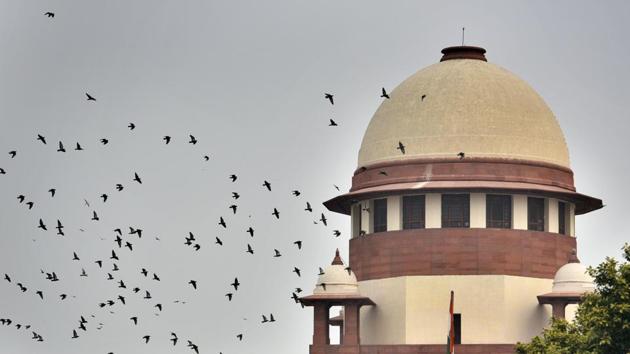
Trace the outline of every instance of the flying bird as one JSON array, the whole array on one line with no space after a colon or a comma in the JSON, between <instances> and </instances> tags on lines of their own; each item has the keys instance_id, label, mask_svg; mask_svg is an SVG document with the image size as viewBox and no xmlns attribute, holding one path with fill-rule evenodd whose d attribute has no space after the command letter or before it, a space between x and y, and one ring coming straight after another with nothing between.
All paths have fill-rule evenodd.
<instances>
[{"instance_id":1,"label":"flying bird","mask_svg":"<svg viewBox=\"0 0 630 354\"><path fill-rule=\"evenodd\" d=\"M220 220L218 224L223 227L226 228L227 228L227 226L225 221L222 216L221 218L220 216Z\"/></svg>"},{"instance_id":2,"label":"flying bird","mask_svg":"<svg viewBox=\"0 0 630 354\"><path fill-rule=\"evenodd\" d=\"M99 221L100 220L96 212L97 211L93 211L93 216L91 220L95 221Z\"/></svg>"},{"instance_id":3,"label":"flying bird","mask_svg":"<svg viewBox=\"0 0 630 354\"><path fill-rule=\"evenodd\" d=\"M281 253L278 251L280 250L274 249L274 256L275 258L280 257L281 257Z\"/></svg>"},{"instance_id":4,"label":"flying bird","mask_svg":"<svg viewBox=\"0 0 630 354\"><path fill-rule=\"evenodd\" d=\"M79 143L77 142L76 144L75 151L82 151L83 149Z\"/></svg>"},{"instance_id":5,"label":"flying bird","mask_svg":"<svg viewBox=\"0 0 630 354\"><path fill-rule=\"evenodd\" d=\"M233 174L228 177L230 178L232 182L235 182L237 179L238 178L237 175Z\"/></svg>"},{"instance_id":6,"label":"flying bird","mask_svg":"<svg viewBox=\"0 0 630 354\"><path fill-rule=\"evenodd\" d=\"M105 138L103 138L99 141L104 145L107 145L109 142L109 140Z\"/></svg>"},{"instance_id":7,"label":"flying bird","mask_svg":"<svg viewBox=\"0 0 630 354\"><path fill-rule=\"evenodd\" d=\"M327 225L327 220L324 214L322 212L320 220L326 227Z\"/></svg>"},{"instance_id":8,"label":"flying bird","mask_svg":"<svg viewBox=\"0 0 630 354\"><path fill-rule=\"evenodd\" d=\"M9 154L11 157L12 158L13 158L17 155L17 151L10 151Z\"/></svg>"},{"instance_id":9,"label":"flying bird","mask_svg":"<svg viewBox=\"0 0 630 354\"><path fill-rule=\"evenodd\" d=\"M140 184L142 184L142 180L140 178L137 173L134 172L134 177L133 181L135 181L139 183Z\"/></svg>"},{"instance_id":10,"label":"flying bird","mask_svg":"<svg viewBox=\"0 0 630 354\"><path fill-rule=\"evenodd\" d=\"M53 18L55 17L55 13L51 12L45 12L47 13L43 14L49 18Z\"/></svg>"},{"instance_id":11,"label":"flying bird","mask_svg":"<svg viewBox=\"0 0 630 354\"><path fill-rule=\"evenodd\" d=\"M187 283L191 285L192 285L195 290L197 289L197 282L195 280L191 280Z\"/></svg>"},{"instance_id":12,"label":"flying bird","mask_svg":"<svg viewBox=\"0 0 630 354\"><path fill-rule=\"evenodd\" d=\"M292 192L292 196L293 195L297 197L301 195L301 192L298 190L293 190Z\"/></svg>"},{"instance_id":13,"label":"flying bird","mask_svg":"<svg viewBox=\"0 0 630 354\"><path fill-rule=\"evenodd\" d=\"M464 152L459 152L457 155L461 161L462 158L463 160L465 156L465 153Z\"/></svg>"},{"instance_id":14,"label":"flying bird","mask_svg":"<svg viewBox=\"0 0 630 354\"><path fill-rule=\"evenodd\" d=\"M427 95L425 94L424 93L421 97L421 101L425 101L423 100L425 99Z\"/></svg>"},{"instance_id":15,"label":"flying bird","mask_svg":"<svg viewBox=\"0 0 630 354\"><path fill-rule=\"evenodd\" d=\"M309 202L306 202L306 208L303 210L310 212L314 211L313 210Z\"/></svg>"},{"instance_id":16,"label":"flying bird","mask_svg":"<svg viewBox=\"0 0 630 354\"><path fill-rule=\"evenodd\" d=\"M37 140L41 141L43 144L47 144L45 137L39 134L37 136Z\"/></svg>"},{"instance_id":17,"label":"flying bird","mask_svg":"<svg viewBox=\"0 0 630 354\"><path fill-rule=\"evenodd\" d=\"M104 203L107 201L108 197L108 195L106 194L102 194L100 197L102 198Z\"/></svg>"},{"instance_id":18,"label":"flying bird","mask_svg":"<svg viewBox=\"0 0 630 354\"><path fill-rule=\"evenodd\" d=\"M273 215L278 219L279 219L280 212L279 214L279 212L275 207L272 214Z\"/></svg>"},{"instance_id":19,"label":"flying bird","mask_svg":"<svg viewBox=\"0 0 630 354\"><path fill-rule=\"evenodd\" d=\"M66 151L62 142L60 141L59 140L57 152L66 152Z\"/></svg>"},{"instance_id":20,"label":"flying bird","mask_svg":"<svg viewBox=\"0 0 630 354\"><path fill-rule=\"evenodd\" d=\"M34 202L30 201L25 204L27 205L29 210L31 210L33 208L34 204Z\"/></svg>"},{"instance_id":21,"label":"flying bird","mask_svg":"<svg viewBox=\"0 0 630 354\"><path fill-rule=\"evenodd\" d=\"M403 143L399 141L398 146L396 149L401 151L402 154L405 154L405 145L403 145Z\"/></svg>"},{"instance_id":22,"label":"flying bird","mask_svg":"<svg viewBox=\"0 0 630 354\"><path fill-rule=\"evenodd\" d=\"M215 243L222 246L223 244L223 242L217 237L214 238L216 239Z\"/></svg>"},{"instance_id":23,"label":"flying bird","mask_svg":"<svg viewBox=\"0 0 630 354\"><path fill-rule=\"evenodd\" d=\"M128 127L130 130L134 130L136 127L137 126L133 123L130 123L129 122Z\"/></svg>"},{"instance_id":24,"label":"flying bird","mask_svg":"<svg viewBox=\"0 0 630 354\"><path fill-rule=\"evenodd\" d=\"M146 335L141 338L145 341L145 344L147 344L150 340L151 335L150 337L150 335Z\"/></svg>"},{"instance_id":25,"label":"flying bird","mask_svg":"<svg viewBox=\"0 0 630 354\"><path fill-rule=\"evenodd\" d=\"M54 188L52 188L47 191L50 193L51 193L51 197L54 197L56 192L56 189Z\"/></svg>"},{"instance_id":26,"label":"flying bird","mask_svg":"<svg viewBox=\"0 0 630 354\"><path fill-rule=\"evenodd\" d=\"M329 100L332 106L333 104L334 106L334 95L329 93L325 93L325 99Z\"/></svg>"},{"instance_id":27,"label":"flying bird","mask_svg":"<svg viewBox=\"0 0 630 354\"><path fill-rule=\"evenodd\" d=\"M382 88L382 93L380 97L388 99L390 99L390 97L387 93L385 89L386 88Z\"/></svg>"},{"instance_id":28,"label":"flying bird","mask_svg":"<svg viewBox=\"0 0 630 354\"><path fill-rule=\"evenodd\" d=\"M190 138L189 143L194 145L197 144L197 140L193 135L189 135Z\"/></svg>"},{"instance_id":29,"label":"flying bird","mask_svg":"<svg viewBox=\"0 0 630 354\"><path fill-rule=\"evenodd\" d=\"M270 190L271 192L271 184L267 181L265 180L263 184L263 186L267 188L269 192Z\"/></svg>"},{"instance_id":30,"label":"flying bird","mask_svg":"<svg viewBox=\"0 0 630 354\"><path fill-rule=\"evenodd\" d=\"M253 249L250 244L247 244L247 249L246 253L249 253L253 255L254 253Z\"/></svg>"},{"instance_id":31,"label":"flying bird","mask_svg":"<svg viewBox=\"0 0 630 354\"><path fill-rule=\"evenodd\" d=\"M301 277L301 270L299 268L295 267L294 268L293 272L297 274L298 277Z\"/></svg>"},{"instance_id":32,"label":"flying bird","mask_svg":"<svg viewBox=\"0 0 630 354\"><path fill-rule=\"evenodd\" d=\"M236 291L237 291L239 286L240 286L240 284L238 280L238 278L235 278L234 282L231 284L229 285L233 286Z\"/></svg>"},{"instance_id":33,"label":"flying bird","mask_svg":"<svg viewBox=\"0 0 630 354\"><path fill-rule=\"evenodd\" d=\"M116 184L116 190L120 192L121 191L124 189L123 185L121 184Z\"/></svg>"},{"instance_id":34,"label":"flying bird","mask_svg":"<svg viewBox=\"0 0 630 354\"><path fill-rule=\"evenodd\" d=\"M229 208L232 209L233 213L236 214L237 209L237 205L230 205Z\"/></svg>"},{"instance_id":35,"label":"flying bird","mask_svg":"<svg viewBox=\"0 0 630 354\"><path fill-rule=\"evenodd\" d=\"M333 234L335 237L339 237L341 234L342 233L338 230L333 230Z\"/></svg>"},{"instance_id":36,"label":"flying bird","mask_svg":"<svg viewBox=\"0 0 630 354\"><path fill-rule=\"evenodd\" d=\"M23 203L24 199L25 201L25 196L23 195L19 195L17 198L19 202L19 203Z\"/></svg>"},{"instance_id":37,"label":"flying bird","mask_svg":"<svg viewBox=\"0 0 630 354\"><path fill-rule=\"evenodd\" d=\"M251 227L250 227L245 231L250 234L251 237L254 237L254 229Z\"/></svg>"},{"instance_id":38,"label":"flying bird","mask_svg":"<svg viewBox=\"0 0 630 354\"><path fill-rule=\"evenodd\" d=\"M88 101L96 101L96 99L88 93L86 91L85 95L86 95Z\"/></svg>"},{"instance_id":39,"label":"flying bird","mask_svg":"<svg viewBox=\"0 0 630 354\"><path fill-rule=\"evenodd\" d=\"M333 119L329 119L329 126L338 126L338 125Z\"/></svg>"},{"instance_id":40,"label":"flying bird","mask_svg":"<svg viewBox=\"0 0 630 354\"><path fill-rule=\"evenodd\" d=\"M205 161L209 161L210 157L208 155L204 155L204 159Z\"/></svg>"},{"instance_id":41,"label":"flying bird","mask_svg":"<svg viewBox=\"0 0 630 354\"><path fill-rule=\"evenodd\" d=\"M298 241L293 242L296 246L297 244L298 249L301 249L302 245L302 241L298 240Z\"/></svg>"},{"instance_id":42,"label":"flying bird","mask_svg":"<svg viewBox=\"0 0 630 354\"><path fill-rule=\"evenodd\" d=\"M42 219L40 217L39 222L38 228L43 229L41 230L47 231L47 228Z\"/></svg>"},{"instance_id":43,"label":"flying bird","mask_svg":"<svg viewBox=\"0 0 630 354\"><path fill-rule=\"evenodd\" d=\"M171 137L169 136L164 136L163 139L167 145L170 143L171 139Z\"/></svg>"},{"instance_id":44,"label":"flying bird","mask_svg":"<svg viewBox=\"0 0 630 354\"><path fill-rule=\"evenodd\" d=\"M0 168L0 174L2 175L6 174L6 170L2 168Z\"/></svg>"}]
</instances>

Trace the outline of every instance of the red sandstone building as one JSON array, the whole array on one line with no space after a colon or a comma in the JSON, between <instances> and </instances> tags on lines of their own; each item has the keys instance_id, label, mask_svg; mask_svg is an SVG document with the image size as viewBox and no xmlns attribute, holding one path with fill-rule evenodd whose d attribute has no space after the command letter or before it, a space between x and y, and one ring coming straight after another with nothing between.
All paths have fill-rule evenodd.
<instances>
[{"instance_id":1,"label":"red sandstone building","mask_svg":"<svg viewBox=\"0 0 630 354\"><path fill-rule=\"evenodd\" d=\"M376 111L364 135L350 191L324 203L329 210L351 216L352 230L348 268L338 255L320 277L312 295L301 298L303 304L314 307L314 333L310 354L399 354L444 353L449 322L448 310L451 289L455 294L456 353L513 353L514 344L539 334L553 316L571 315L582 294L592 288L592 283L576 256L575 217L602 207L602 201L576 192L566 143L558 122L541 97L525 82L506 70L487 62L484 49L475 47L452 47L444 49L441 61L417 72L398 86ZM340 327L340 344L331 346L329 336L330 325ZM331 318L331 306L343 306L342 315Z\"/></svg>"}]
</instances>

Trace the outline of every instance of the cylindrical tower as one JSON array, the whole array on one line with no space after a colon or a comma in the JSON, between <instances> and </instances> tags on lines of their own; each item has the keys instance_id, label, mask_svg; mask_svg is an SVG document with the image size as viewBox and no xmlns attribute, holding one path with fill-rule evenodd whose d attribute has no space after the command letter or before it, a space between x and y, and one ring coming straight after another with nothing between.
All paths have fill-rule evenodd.
<instances>
[{"instance_id":1,"label":"cylindrical tower","mask_svg":"<svg viewBox=\"0 0 630 354\"><path fill-rule=\"evenodd\" d=\"M392 91L375 113L364 135L350 192L325 202L327 209L352 216L349 264L357 278L361 295L369 298L377 305L361 308L360 321L361 345L444 345L448 327L449 291L455 291L456 343L475 345L505 345L527 340L540 333L551 317L551 309L539 304L536 296L550 292L555 272L569 261L576 246L575 217L602 207L602 201L576 192L566 143L558 122L541 97L525 82L507 70L487 62L484 48L463 46L444 49L441 61L417 72Z\"/></svg>"}]
</instances>

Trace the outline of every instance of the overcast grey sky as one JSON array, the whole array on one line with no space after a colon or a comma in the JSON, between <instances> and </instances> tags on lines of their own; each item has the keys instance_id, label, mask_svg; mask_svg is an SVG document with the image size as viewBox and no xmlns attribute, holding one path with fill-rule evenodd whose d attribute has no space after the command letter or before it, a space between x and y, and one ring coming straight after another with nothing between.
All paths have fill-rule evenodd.
<instances>
[{"instance_id":1,"label":"overcast grey sky","mask_svg":"<svg viewBox=\"0 0 630 354\"><path fill-rule=\"evenodd\" d=\"M312 311L295 306L289 296L296 286L312 292L318 267L329 263L337 246L346 258L350 218L328 213L329 227L312 223L324 209L321 203L337 194L332 184L348 190L362 136L378 104L381 86L390 89L421 68L438 61L442 47L459 44L461 26L466 26L466 43L486 47L488 59L525 79L542 95L557 116L568 143L578 191L604 199L605 209L577 218L579 255L584 264L596 264L608 256L619 256L622 244L628 240L627 206L629 81L627 31L630 7L627 2L559 1L228 1L82 0L20 1L0 0L0 166L8 171L0 177L0 274L10 273L14 284L0 282L0 315L31 326L46 339L43 344L30 340L30 333L0 326L1 353L155 353L190 352L182 345L190 338L205 353L307 353L312 331ZM134 244L134 251L118 250L120 271L112 273L113 228L142 227L144 236L123 235ZM147 300L104 279L109 271L128 285L149 289L155 299ZM100 309L97 304L120 295L126 294L127 304ZM80 339L69 339L82 314L89 320L87 332L79 331ZM199 253L182 244L189 231L194 233L202 247ZM236 275L242 284L231 303L224 297ZM231 191L240 192L237 215L230 215ZM51 284L39 271L55 271L62 281ZM160 283L140 276L142 267L161 276ZM277 323L260 325L260 315L274 312ZM15 199L20 193L36 204L30 211ZM64 239L54 233L57 218L66 226ZM181 338L175 351L168 341L172 330ZM336 94L333 108L323 98L324 91ZM69 152L56 153L57 141L63 141ZM40 217L48 224L48 232L36 229ZM304 212L305 201L311 201L316 213ZM227 230L216 225L221 215L228 221ZM29 290L22 295L14 283L21 281ZM143 178L142 186L131 181L135 171ZM186 283L192 278L200 283L197 292ZM262 189L263 180L272 182L272 193ZM198 145L187 144L188 134L197 136ZM270 215L275 206L282 213L279 221ZM250 225L257 230L253 239L244 232ZM291 272L295 265L304 271L301 279ZM170 134L174 139L167 147L160 138ZM254 256L244 253L248 242L255 248ZM304 240L303 251L298 251L292 241ZM35 140L39 133L47 137L47 146ZM90 92L98 101L86 102L84 92ZM163 303L164 310L156 317L155 303ZM298 199L289 194L294 188L304 192ZM61 301L57 296L63 292L76 297ZM282 251L284 257L272 258L274 247ZM111 196L105 204L97 197L104 192ZM327 127L329 117L335 119L340 127ZM240 176L234 184L226 178L234 172ZM213 244L215 235L223 239L224 247ZM129 317L138 315L139 326L132 326ZM58 194L52 199L46 190L55 187ZM126 186L121 193L113 189L117 182ZM152 335L150 344L142 344L143 335ZM97 211L101 221L91 221L92 211ZM101 137L111 140L106 147L98 143ZM126 126L131 121L138 126L132 133ZM56 13L54 19L43 16L46 10ZM342 230L341 238L331 236L334 229ZM13 160L8 157L10 149L19 152ZM71 150L78 141L85 151ZM103 270L93 262L103 258ZM33 292L43 290L43 302ZM71 261L74 250L82 260ZM89 277L78 277L84 267Z\"/></svg>"}]
</instances>

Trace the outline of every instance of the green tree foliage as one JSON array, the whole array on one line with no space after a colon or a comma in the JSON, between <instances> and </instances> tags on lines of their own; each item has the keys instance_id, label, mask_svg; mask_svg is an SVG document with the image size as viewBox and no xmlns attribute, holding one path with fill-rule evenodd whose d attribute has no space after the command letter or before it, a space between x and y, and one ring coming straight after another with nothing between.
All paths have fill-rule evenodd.
<instances>
[{"instance_id":1,"label":"green tree foliage","mask_svg":"<svg viewBox=\"0 0 630 354\"><path fill-rule=\"evenodd\" d=\"M529 343L517 343L516 352L520 354L626 354L630 353L630 245L626 244L623 249L625 262L621 263L609 257L597 267L588 269L589 273L594 279L596 290L586 295L577 311L575 319L572 323L562 320L552 320L551 325Z\"/></svg>"}]
</instances>

